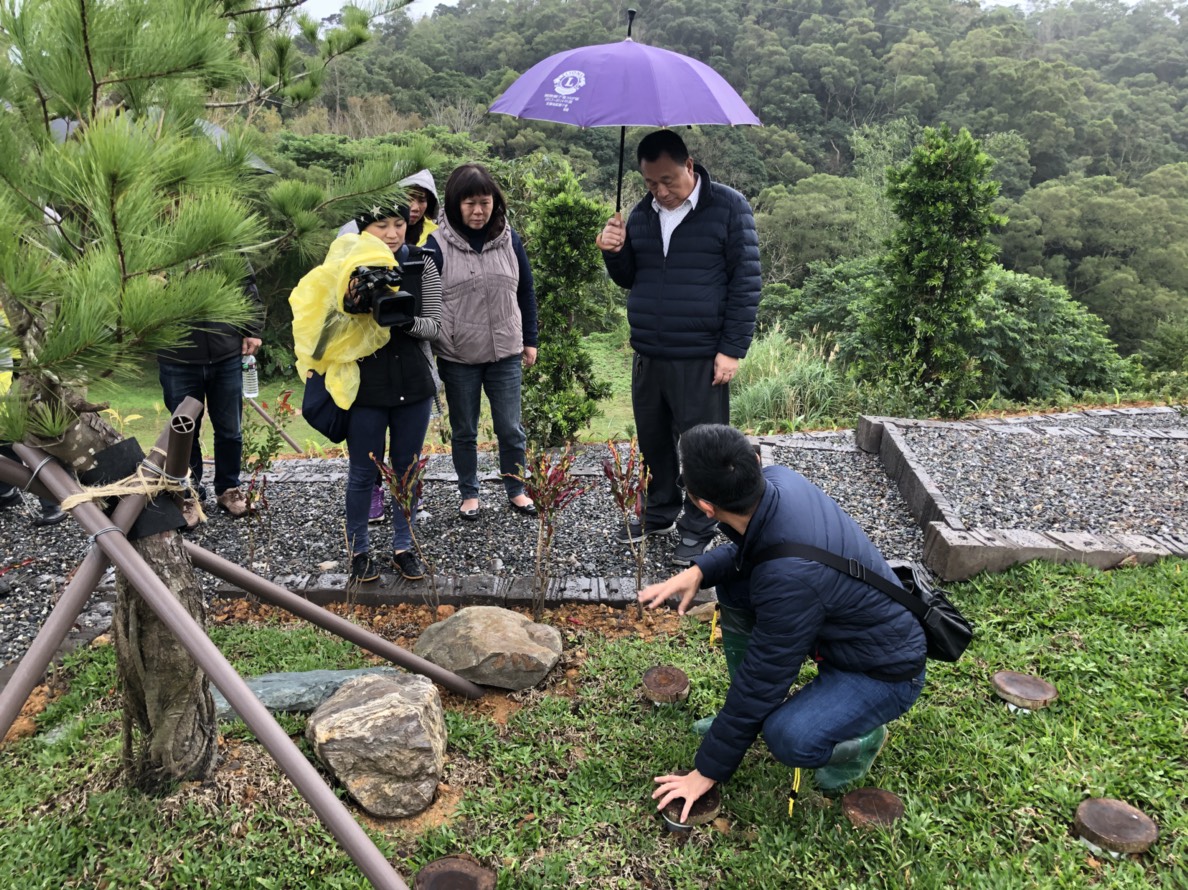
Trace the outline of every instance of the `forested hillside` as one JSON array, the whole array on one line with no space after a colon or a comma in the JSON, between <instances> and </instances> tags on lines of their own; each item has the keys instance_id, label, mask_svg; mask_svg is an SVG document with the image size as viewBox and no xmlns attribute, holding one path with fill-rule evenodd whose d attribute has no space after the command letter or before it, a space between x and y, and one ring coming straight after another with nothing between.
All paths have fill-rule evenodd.
<instances>
[{"instance_id":1,"label":"forested hillside","mask_svg":"<svg viewBox=\"0 0 1188 890\"><path fill-rule=\"evenodd\" d=\"M634 38L703 59L730 80L763 121L763 128L700 128L687 134L692 150L714 175L747 193L760 216L766 288L778 301L798 292L811 270L879 252L894 221L885 199L885 168L906 158L924 126L967 127L996 162L991 175L1002 183L997 211L1009 220L993 232L1003 268L1051 280L1104 319L1122 353L1143 352L1149 363L1174 365L1188 320L1188 36L1182 5L1148 0L1132 7L1114 0L1041 3L1028 10L949 0L632 0L465 0L415 22L397 13L362 52L337 60L318 107L297 109L270 125L286 131L278 146L297 161L331 168L359 154L358 146L322 134L384 139L428 125L477 140L495 156L513 160L539 149L567 157L591 194L605 196L612 191L619 132L611 127L586 131L484 113L491 101L530 65L564 48L623 39L628 5L638 9ZM642 185L633 177L627 191L638 196Z\"/></svg>"}]
</instances>

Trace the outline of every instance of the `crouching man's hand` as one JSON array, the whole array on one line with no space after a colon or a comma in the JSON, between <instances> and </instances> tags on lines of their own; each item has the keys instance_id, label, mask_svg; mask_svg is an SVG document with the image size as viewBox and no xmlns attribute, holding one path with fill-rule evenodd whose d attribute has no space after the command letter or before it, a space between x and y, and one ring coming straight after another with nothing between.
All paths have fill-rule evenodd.
<instances>
[{"instance_id":1,"label":"crouching man's hand","mask_svg":"<svg viewBox=\"0 0 1188 890\"><path fill-rule=\"evenodd\" d=\"M684 803L679 821L683 824L687 823L689 814L695 802L712 788L716 784L715 780L705 777L695 769L685 775L668 775L655 777L654 781L659 786L652 795L652 799L659 799L658 810L663 810L674 798L684 798Z\"/></svg>"},{"instance_id":2,"label":"crouching man's hand","mask_svg":"<svg viewBox=\"0 0 1188 890\"><path fill-rule=\"evenodd\" d=\"M679 596L678 614L683 616L699 589L704 576L698 566L694 565L667 580L644 588L637 597L641 604L652 610L672 596Z\"/></svg>"}]
</instances>

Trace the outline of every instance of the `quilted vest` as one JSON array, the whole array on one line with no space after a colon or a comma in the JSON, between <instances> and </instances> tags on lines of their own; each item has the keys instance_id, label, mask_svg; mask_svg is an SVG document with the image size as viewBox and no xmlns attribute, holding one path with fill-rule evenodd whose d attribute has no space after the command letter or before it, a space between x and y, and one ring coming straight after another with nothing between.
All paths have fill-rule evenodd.
<instances>
[{"instance_id":1,"label":"quilted vest","mask_svg":"<svg viewBox=\"0 0 1188 890\"><path fill-rule=\"evenodd\" d=\"M440 357L462 364L489 363L520 354L523 348L522 321L517 296L519 269L508 226L479 253L444 220L434 235L442 254L442 273L443 305L440 335L434 342L434 350Z\"/></svg>"}]
</instances>

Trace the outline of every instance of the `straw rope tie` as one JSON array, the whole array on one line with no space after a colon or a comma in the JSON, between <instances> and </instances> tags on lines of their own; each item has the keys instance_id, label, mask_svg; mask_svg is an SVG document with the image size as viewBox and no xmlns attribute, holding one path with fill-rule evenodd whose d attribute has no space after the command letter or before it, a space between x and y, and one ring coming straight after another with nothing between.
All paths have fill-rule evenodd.
<instances>
[{"instance_id":1,"label":"straw rope tie","mask_svg":"<svg viewBox=\"0 0 1188 890\"><path fill-rule=\"evenodd\" d=\"M69 511L83 503L115 497L123 497L131 495L144 495L151 500L161 493L184 491L188 489L189 470L185 476L173 476L151 463L145 458L138 466L135 473L114 482L99 486L85 487L83 491L69 496L62 501L61 506L63 510ZM154 445L149 452L164 456L166 452ZM38 469L45 464L44 460ZM198 513L202 513L200 505Z\"/></svg>"}]
</instances>

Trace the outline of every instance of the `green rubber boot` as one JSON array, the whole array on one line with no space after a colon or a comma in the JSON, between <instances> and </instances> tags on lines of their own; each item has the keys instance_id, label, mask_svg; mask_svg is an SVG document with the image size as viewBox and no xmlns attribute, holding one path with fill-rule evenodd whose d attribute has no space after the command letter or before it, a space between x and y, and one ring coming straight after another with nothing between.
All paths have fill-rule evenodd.
<instances>
[{"instance_id":1,"label":"green rubber boot","mask_svg":"<svg viewBox=\"0 0 1188 890\"><path fill-rule=\"evenodd\" d=\"M725 606L719 605L720 625L722 633L722 643L729 677L733 680L744 658L755 622L753 613ZM692 727L693 732L699 736L704 736L710 729L715 716L710 716L695 721Z\"/></svg>"},{"instance_id":2,"label":"green rubber boot","mask_svg":"<svg viewBox=\"0 0 1188 890\"><path fill-rule=\"evenodd\" d=\"M848 785L863 777L868 771L876 758L887 738L887 730L885 725L880 725L860 737L844 741L836 744L826 766L814 770L816 782L822 793L828 796L832 796Z\"/></svg>"}]
</instances>

